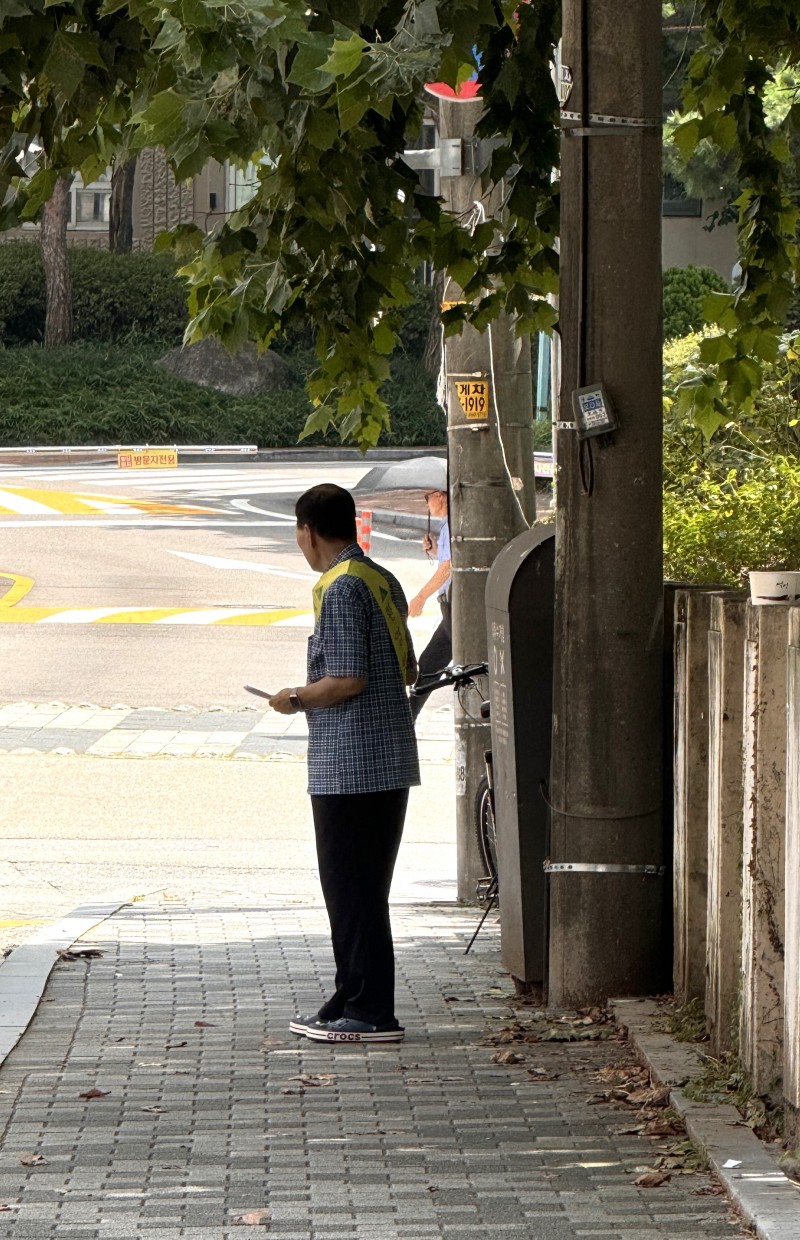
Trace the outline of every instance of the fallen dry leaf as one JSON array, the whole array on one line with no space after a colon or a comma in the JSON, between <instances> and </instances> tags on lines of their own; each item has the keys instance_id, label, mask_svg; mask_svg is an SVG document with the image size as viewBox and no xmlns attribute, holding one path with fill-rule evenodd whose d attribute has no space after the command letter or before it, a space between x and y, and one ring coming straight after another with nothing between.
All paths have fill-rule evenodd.
<instances>
[{"instance_id":1,"label":"fallen dry leaf","mask_svg":"<svg viewBox=\"0 0 800 1240\"><path fill-rule=\"evenodd\" d=\"M646 1135L654 1138L667 1137L674 1137L684 1135L682 1128L669 1121L655 1120L647 1124L645 1128Z\"/></svg>"},{"instance_id":2,"label":"fallen dry leaf","mask_svg":"<svg viewBox=\"0 0 800 1240\"><path fill-rule=\"evenodd\" d=\"M45 1164L46 1162L45 1158L40 1153L22 1153L19 1158L19 1163L24 1166L37 1166Z\"/></svg>"},{"instance_id":3,"label":"fallen dry leaf","mask_svg":"<svg viewBox=\"0 0 800 1240\"><path fill-rule=\"evenodd\" d=\"M167 1108L156 1105L143 1107L140 1109L144 1113L157 1114L161 1114L167 1112Z\"/></svg>"},{"instance_id":4,"label":"fallen dry leaf","mask_svg":"<svg viewBox=\"0 0 800 1240\"><path fill-rule=\"evenodd\" d=\"M317 1074L307 1073L289 1078L290 1080L299 1082L302 1086L317 1087L324 1087L333 1085L336 1079L335 1074Z\"/></svg>"},{"instance_id":5,"label":"fallen dry leaf","mask_svg":"<svg viewBox=\"0 0 800 1240\"><path fill-rule=\"evenodd\" d=\"M92 959L102 957L103 952L97 949L57 949L58 960L66 962L74 961L80 959Z\"/></svg>"},{"instance_id":6,"label":"fallen dry leaf","mask_svg":"<svg viewBox=\"0 0 800 1240\"><path fill-rule=\"evenodd\" d=\"M671 1180L671 1174L666 1171L651 1171L645 1173L637 1178L634 1182L636 1187L651 1188L659 1187L667 1183Z\"/></svg>"},{"instance_id":7,"label":"fallen dry leaf","mask_svg":"<svg viewBox=\"0 0 800 1240\"><path fill-rule=\"evenodd\" d=\"M186 1040L173 1044L169 1044L166 1046L166 1050L170 1050L185 1047L189 1044Z\"/></svg>"},{"instance_id":8,"label":"fallen dry leaf","mask_svg":"<svg viewBox=\"0 0 800 1240\"><path fill-rule=\"evenodd\" d=\"M17 1208L6 1202L0 1202L0 1212L7 1212L12 1210L13 1208Z\"/></svg>"},{"instance_id":9,"label":"fallen dry leaf","mask_svg":"<svg viewBox=\"0 0 800 1240\"><path fill-rule=\"evenodd\" d=\"M89 1100L107 1096L110 1094L110 1091L104 1091L94 1087L79 1095L79 1098Z\"/></svg>"},{"instance_id":10,"label":"fallen dry leaf","mask_svg":"<svg viewBox=\"0 0 800 1240\"><path fill-rule=\"evenodd\" d=\"M263 1208L245 1212L234 1217L233 1221L234 1225L253 1226L260 1226L269 1227L271 1218L271 1211L267 1208Z\"/></svg>"},{"instance_id":11,"label":"fallen dry leaf","mask_svg":"<svg viewBox=\"0 0 800 1240\"><path fill-rule=\"evenodd\" d=\"M195 1027L202 1028L215 1027L215 1025L209 1022L199 1020L194 1022Z\"/></svg>"},{"instance_id":12,"label":"fallen dry leaf","mask_svg":"<svg viewBox=\"0 0 800 1240\"><path fill-rule=\"evenodd\" d=\"M500 1064L516 1064L524 1062L526 1057L510 1050L496 1052L492 1057L492 1062Z\"/></svg>"}]
</instances>

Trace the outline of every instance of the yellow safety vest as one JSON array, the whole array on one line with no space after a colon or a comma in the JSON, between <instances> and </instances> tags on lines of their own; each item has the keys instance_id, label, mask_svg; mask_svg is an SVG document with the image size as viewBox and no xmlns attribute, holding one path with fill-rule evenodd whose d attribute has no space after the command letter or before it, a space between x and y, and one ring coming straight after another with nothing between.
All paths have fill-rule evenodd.
<instances>
[{"instance_id":1,"label":"yellow safety vest","mask_svg":"<svg viewBox=\"0 0 800 1240\"><path fill-rule=\"evenodd\" d=\"M332 582L343 574L353 575L363 580L369 588L379 607L385 620L399 664L404 683L406 683L408 662L408 639L405 621L392 599L389 583L380 572L366 564L362 560L352 559L341 562L323 574L313 589L313 597L315 624L319 617L325 592Z\"/></svg>"}]
</instances>

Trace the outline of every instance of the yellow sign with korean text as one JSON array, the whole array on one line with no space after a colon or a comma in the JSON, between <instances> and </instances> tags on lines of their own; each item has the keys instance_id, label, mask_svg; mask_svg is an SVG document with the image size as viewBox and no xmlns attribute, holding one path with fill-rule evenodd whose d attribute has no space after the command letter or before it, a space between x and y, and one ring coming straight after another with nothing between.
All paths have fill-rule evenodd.
<instances>
[{"instance_id":1,"label":"yellow sign with korean text","mask_svg":"<svg viewBox=\"0 0 800 1240\"><path fill-rule=\"evenodd\" d=\"M462 411L468 420L485 420L489 418L490 404L490 384L488 378L480 378L465 380L455 380L455 386L457 395Z\"/></svg>"},{"instance_id":2,"label":"yellow sign with korean text","mask_svg":"<svg viewBox=\"0 0 800 1240\"><path fill-rule=\"evenodd\" d=\"M117 453L117 463L119 468L141 469L162 468L176 468L178 464L178 454L176 449L160 448L149 448L125 451Z\"/></svg>"}]
</instances>

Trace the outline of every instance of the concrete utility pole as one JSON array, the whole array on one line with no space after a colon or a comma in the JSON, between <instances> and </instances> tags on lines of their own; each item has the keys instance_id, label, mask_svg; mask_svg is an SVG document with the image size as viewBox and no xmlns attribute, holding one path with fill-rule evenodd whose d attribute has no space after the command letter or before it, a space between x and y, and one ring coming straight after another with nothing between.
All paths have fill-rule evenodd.
<instances>
[{"instance_id":1,"label":"concrete utility pole","mask_svg":"<svg viewBox=\"0 0 800 1240\"><path fill-rule=\"evenodd\" d=\"M452 570L453 657L456 664L480 662L487 658L485 590L489 570L499 550L535 520L533 441L533 402L530 345L528 338L517 338L511 320L501 318L483 333L466 326L460 335L446 338L444 350L447 390ZM484 771L483 751L491 747L490 725L479 720L479 702L468 694L463 707L457 700L455 709L458 899L474 901L476 883L483 874L476 843L474 808L478 786ZM461 175L441 178L441 191L449 210L465 222L482 198L480 149L474 141L474 129L483 108L479 100L464 101L439 99L439 142L447 147L455 139L461 139ZM461 298L461 289L446 280L443 301L456 302ZM488 215L496 208L493 199L482 202Z\"/></svg>"},{"instance_id":2,"label":"concrete utility pole","mask_svg":"<svg viewBox=\"0 0 800 1240\"><path fill-rule=\"evenodd\" d=\"M619 993L646 993L656 973L664 879L656 873L662 862L661 664L662 654L661 447L661 5L654 0L565 0L562 54L562 101L572 77L573 92L562 104L563 124L573 127L562 142L561 321L563 356L560 418L572 420L574 390L602 382L620 423L612 435L581 441L575 429L557 432L557 527L553 761L549 798L552 808L551 869L550 1003L579 1007Z\"/></svg>"}]
</instances>

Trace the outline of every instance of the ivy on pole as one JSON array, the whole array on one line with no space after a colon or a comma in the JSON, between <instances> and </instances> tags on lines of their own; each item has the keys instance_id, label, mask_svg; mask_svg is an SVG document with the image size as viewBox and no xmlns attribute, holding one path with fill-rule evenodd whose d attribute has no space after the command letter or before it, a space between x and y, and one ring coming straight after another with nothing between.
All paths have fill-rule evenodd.
<instances>
[{"instance_id":1,"label":"ivy on pole","mask_svg":"<svg viewBox=\"0 0 800 1240\"><path fill-rule=\"evenodd\" d=\"M680 393L681 405L708 438L723 424L749 414L762 385L764 363L774 362L781 349L787 311L800 277L800 248L798 238L797 166L793 148L800 133L800 106L796 89L788 90L782 117L770 125L767 111L779 75L800 66L800 10L795 0L707 0L698 7L704 36L690 63L683 98L689 117L675 129L674 140L686 159L703 139L733 157L735 178L741 190L733 205L737 212L741 280L733 293L712 293L706 301L706 314L719 331L701 342L700 359L708 366L685 383Z\"/></svg>"}]
</instances>

